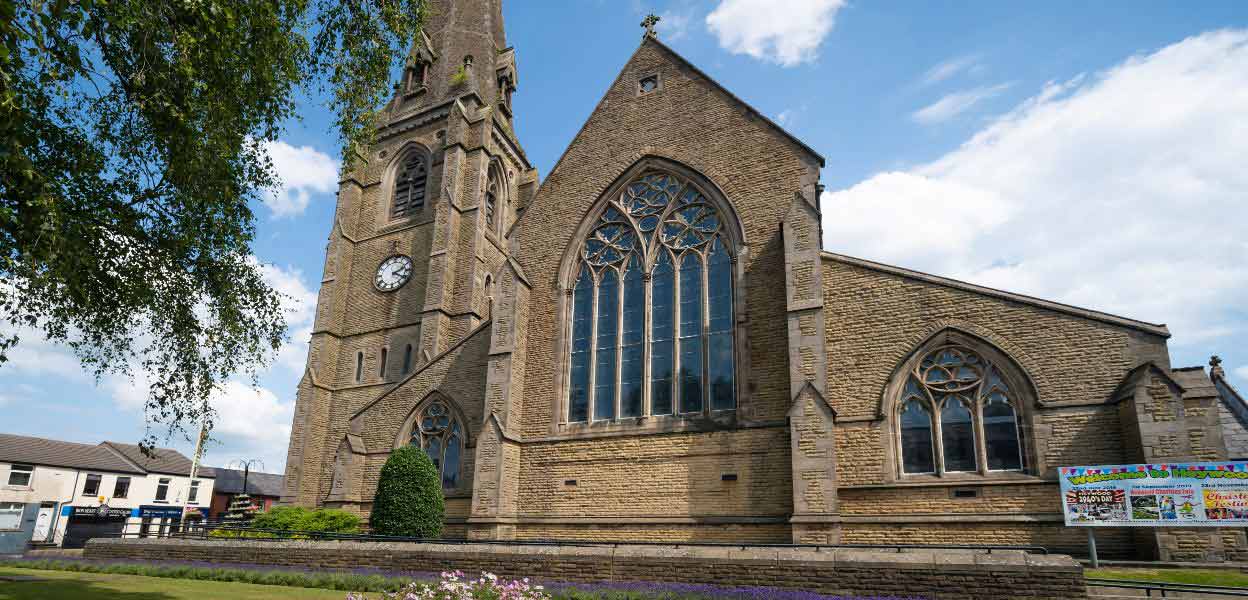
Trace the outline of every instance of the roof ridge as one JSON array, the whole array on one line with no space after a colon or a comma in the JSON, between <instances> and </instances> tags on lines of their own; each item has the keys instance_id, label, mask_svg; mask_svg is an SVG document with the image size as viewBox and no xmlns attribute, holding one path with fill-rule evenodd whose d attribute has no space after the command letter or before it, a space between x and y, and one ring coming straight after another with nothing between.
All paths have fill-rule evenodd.
<instances>
[{"instance_id":1,"label":"roof ridge","mask_svg":"<svg viewBox=\"0 0 1248 600\"><path fill-rule=\"evenodd\" d=\"M119 449L113 446L114 442L108 441L103 441L98 445L127 463L136 468L146 473L150 472L150 470L129 457Z\"/></svg>"}]
</instances>

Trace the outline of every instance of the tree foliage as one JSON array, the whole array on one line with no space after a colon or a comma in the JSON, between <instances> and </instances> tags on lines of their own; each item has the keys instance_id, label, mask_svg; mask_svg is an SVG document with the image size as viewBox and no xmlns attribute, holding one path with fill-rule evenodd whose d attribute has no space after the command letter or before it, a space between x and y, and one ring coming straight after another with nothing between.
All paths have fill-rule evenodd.
<instances>
[{"instance_id":1,"label":"tree foliage","mask_svg":"<svg viewBox=\"0 0 1248 600\"><path fill-rule=\"evenodd\" d=\"M215 386L237 372L256 376L284 339L285 324L279 296L263 279L262 266L251 254L255 217L251 207L279 182L265 149L297 114L297 94L305 84L317 85L330 96L344 158L371 139L376 111L385 99L391 76L423 21L425 0L0 0L0 366L25 332L67 345L94 375L145 373L149 379L148 418L176 429L201 417L212 420L208 399Z\"/></svg>"},{"instance_id":2,"label":"tree foliage","mask_svg":"<svg viewBox=\"0 0 1248 600\"><path fill-rule=\"evenodd\" d=\"M435 538L440 535L443 527L444 501L439 472L425 452L418 447L409 445L394 451L383 466L370 515L370 526L375 534L427 538Z\"/></svg>"}]
</instances>

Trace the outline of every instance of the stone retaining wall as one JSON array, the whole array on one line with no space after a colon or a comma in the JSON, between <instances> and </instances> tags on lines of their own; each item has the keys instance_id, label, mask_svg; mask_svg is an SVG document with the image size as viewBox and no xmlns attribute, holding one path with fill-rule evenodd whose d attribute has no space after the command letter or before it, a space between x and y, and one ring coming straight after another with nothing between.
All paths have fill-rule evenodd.
<instances>
[{"instance_id":1,"label":"stone retaining wall","mask_svg":"<svg viewBox=\"0 0 1248 600\"><path fill-rule=\"evenodd\" d=\"M1002 600L1012 598L1063 600L1088 598L1081 565L1066 555L1031 555L1018 552L981 553L935 550L896 552L826 549L601 545L576 546L469 544L465 545L407 543L145 539L95 539L88 542L85 555L89 559L201 561L331 569L370 567L388 570L435 572L458 569L470 573L489 571L505 577L530 577L541 580L583 582L641 581L708 584L724 586L763 586L807 590L830 594L885 595L946 599Z\"/></svg>"}]
</instances>

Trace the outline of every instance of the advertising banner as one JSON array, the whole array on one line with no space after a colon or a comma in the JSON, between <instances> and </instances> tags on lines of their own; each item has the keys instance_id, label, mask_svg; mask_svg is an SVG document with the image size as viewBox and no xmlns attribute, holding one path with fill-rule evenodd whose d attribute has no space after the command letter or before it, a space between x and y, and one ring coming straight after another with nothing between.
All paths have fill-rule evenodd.
<instances>
[{"instance_id":1,"label":"advertising banner","mask_svg":"<svg viewBox=\"0 0 1248 600\"><path fill-rule=\"evenodd\" d=\"M144 518L158 518L178 519L182 518L183 511L183 507L179 506L155 505L143 505L139 507L137 516Z\"/></svg>"},{"instance_id":2,"label":"advertising banner","mask_svg":"<svg viewBox=\"0 0 1248 600\"><path fill-rule=\"evenodd\" d=\"M131 509L127 508L112 508L106 505L101 505L96 507L78 506L66 506L65 510L71 511L67 514L76 519L105 520L123 520L127 518L131 515Z\"/></svg>"},{"instance_id":3,"label":"advertising banner","mask_svg":"<svg viewBox=\"0 0 1248 600\"><path fill-rule=\"evenodd\" d=\"M1230 527L1248 525L1248 462L1213 462L1158 464L1114 465L1059 468L1059 475L1063 509L1066 526L1159 527L1191 527L1195 526Z\"/></svg>"}]
</instances>

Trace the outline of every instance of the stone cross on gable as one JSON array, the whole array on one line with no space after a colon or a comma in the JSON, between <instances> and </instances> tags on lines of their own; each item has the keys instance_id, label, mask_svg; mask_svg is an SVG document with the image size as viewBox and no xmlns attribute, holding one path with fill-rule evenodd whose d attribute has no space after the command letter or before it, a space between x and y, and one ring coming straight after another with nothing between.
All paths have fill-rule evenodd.
<instances>
[{"instance_id":1,"label":"stone cross on gable","mask_svg":"<svg viewBox=\"0 0 1248 600\"><path fill-rule=\"evenodd\" d=\"M657 37L655 27L660 20L660 17L656 16L655 14L651 13L642 21L641 26L645 28L645 37Z\"/></svg>"},{"instance_id":2,"label":"stone cross on gable","mask_svg":"<svg viewBox=\"0 0 1248 600\"><path fill-rule=\"evenodd\" d=\"M1225 371L1221 365L1223 361L1219 356L1213 355L1210 359L1209 364L1211 368L1211 375L1221 378L1225 378Z\"/></svg>"}]
</instances>

